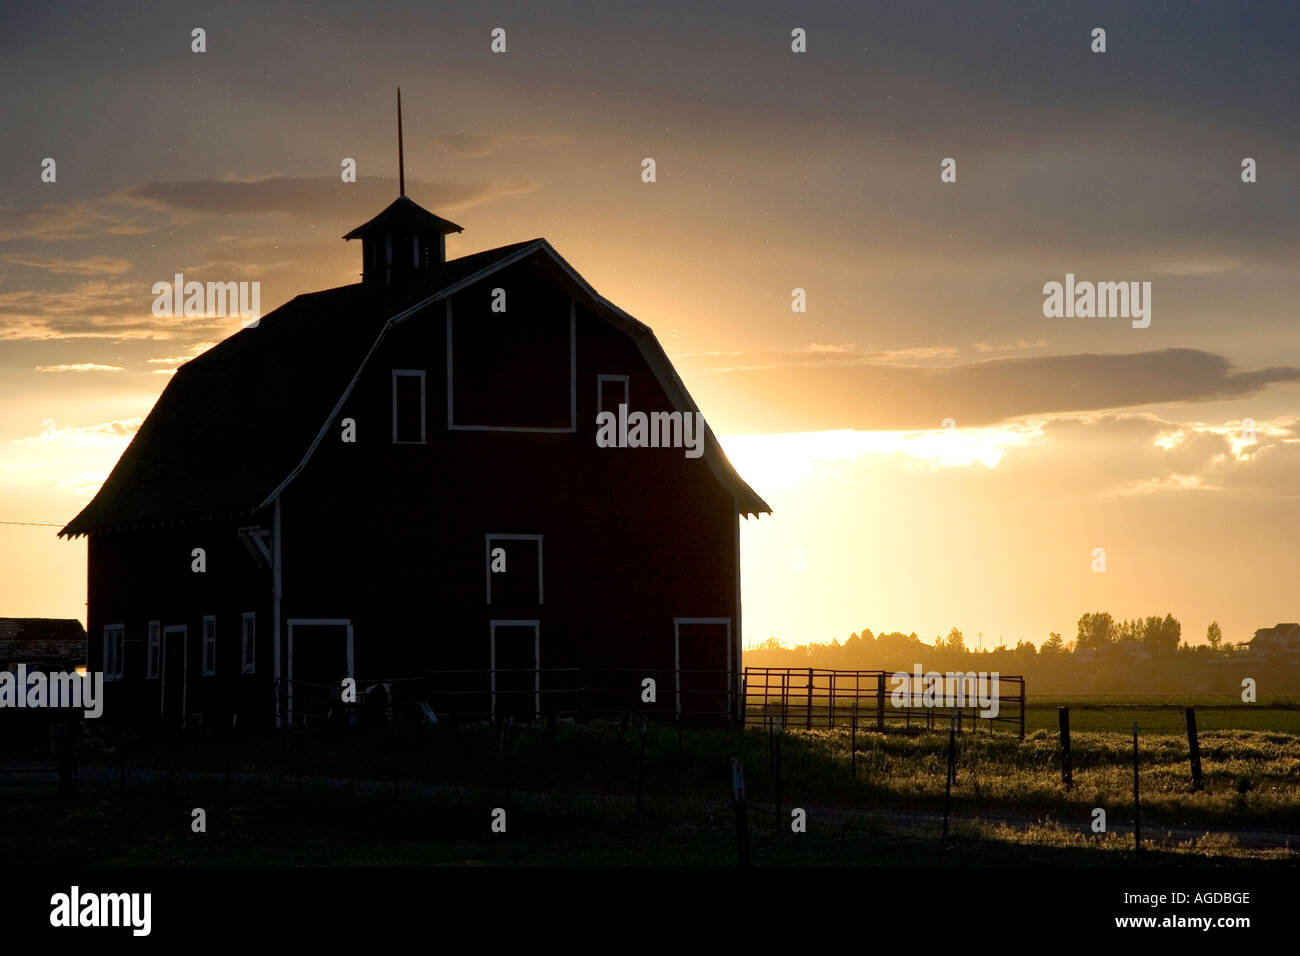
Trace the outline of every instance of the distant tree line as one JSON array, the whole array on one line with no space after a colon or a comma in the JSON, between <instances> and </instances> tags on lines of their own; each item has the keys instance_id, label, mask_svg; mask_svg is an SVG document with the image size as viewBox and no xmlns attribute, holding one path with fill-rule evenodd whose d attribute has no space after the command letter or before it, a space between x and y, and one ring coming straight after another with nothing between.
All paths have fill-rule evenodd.
<instances>
[{"instance_id":1,"label":"distant tree line","mask_svg":"<svg viewBox=\"0 0 1300 956\"><path fill-rule=\"evenodd\" d=\"M1040 648L1027 641L980 650L972 649L958 627L927 644L914 633L893 632L878 634L866 627L842 641L784 647L773 637L744 653L744 664L756 667L810 667L855 670L911 671L918 664L927 670L983 670L1025 676L1036 693L1215 694L1237 693L1242 676L1256 676L1259 662L1248 653L1247 645L1224 642L1217 621L1206 627L1206 643L1192 646L1182 640L1182 624L1171 614L1117 621L1109 612L1089 612L1079 618L1074 640L1066 642L1060 633L1051 632ZM1273 693L1300 693L1300 670L1284 668L1271 674L1286 685Z\"/></svg>"}]
</instances>

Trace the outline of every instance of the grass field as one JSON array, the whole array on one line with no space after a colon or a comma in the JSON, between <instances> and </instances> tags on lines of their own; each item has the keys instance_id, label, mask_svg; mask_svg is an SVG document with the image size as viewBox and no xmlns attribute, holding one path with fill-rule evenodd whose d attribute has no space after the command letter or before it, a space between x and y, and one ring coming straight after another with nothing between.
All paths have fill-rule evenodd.
<instances>
[{"instance_id":1,"label":"grass field","mask_svg":"<svg viewBox=\"0 0 1300 956\"><path fill-rule=\"evenodd\" d=\"M780 741L779 780L774 742L764 730L684 730L650 726L642 760L639 730L614 723L559 726L553 738L541 727L517 727L508 745L491 726L411 725L318 738L198 739L180 744L140 741L125 747L126 788L120 791L121 751L83 754L80 793L70 800L12 793L0 799L0 855L37 853L71 862L527 864L531 863L732 864L735 850L731 797L731 757L742 759L753 824L756 859L775 864L898 863L899 853L920 864L1034 863L1115 864L1132 854L1132 722L1139 721L1143 826L1154 851L1146 862L1290 862L1300 859L1285 837L1260 845L1257 831L1300 832L1300 738L1297 707L1197 702L1205 789L1192 792L1182 708L1141 698L1103 704L1071 700L1074 788L1061 786L1055 701L1032 704L1024 743L1012 732L964 734L958 737L956 783L951 795L953 837L943 845L936 822L945 802L947 732L859 731L855 762L848 729L787 730ZM189 831L189 811L197 805L211 809L209 832L201 840ZM508 834L491 834L488 814L499 805L511 807ZM795 837L788 832L791 807L808 808L809 830ZM1087 826L1099 806L1111 822L1107 834L1093 834ZM633 824L639 780L643 796L639 825Z\"/></svg>"}]
</instances>

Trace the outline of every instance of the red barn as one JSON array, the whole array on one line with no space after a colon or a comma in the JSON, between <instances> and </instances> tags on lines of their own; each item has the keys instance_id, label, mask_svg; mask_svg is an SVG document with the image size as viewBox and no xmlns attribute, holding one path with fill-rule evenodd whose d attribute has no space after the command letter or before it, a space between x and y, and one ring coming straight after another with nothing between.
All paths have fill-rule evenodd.
<instances>
[{"instance_id":1,"label":"red barn","mask_svg":"<svg viewBox=\"0 0 1300 956\"><path fill-rule=\"evenodd\" d=\"M418 677L421 698L441 713L535 715L648 709L718 721L738 714L741 637L739 518L771 510L735 472L650 329L602 297L542 238L446 261L445 235L460 228L403 197L345 237L362 239L362 282L298 297L179 368L95 498L59 534L88 537L88 662L106 672L106 718L177 722L189 718L276 723L300 718L352 676L362 690ZM646 412L655 441L640 447L601 447L597 415L621 407L624 419ZM656 680L657 704L642 704L643 679ZM700 421L701 447L689 448L691 420Z\"/></svg>"}]
</instances>

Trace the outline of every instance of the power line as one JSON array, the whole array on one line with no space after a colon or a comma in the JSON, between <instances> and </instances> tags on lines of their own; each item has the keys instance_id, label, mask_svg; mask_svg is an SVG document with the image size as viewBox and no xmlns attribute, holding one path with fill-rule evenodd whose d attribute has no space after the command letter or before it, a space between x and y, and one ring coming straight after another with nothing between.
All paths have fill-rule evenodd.
<instances>
[{"instance_id":1,"label":"power line","mask_svg":"<svg viewBox=\"0 0 1300 956\"><path fill-rule=\"evenodd\" d=\"M64 524L50 523L22 522L11 521L0 521L0 525L30 526L49 527L64 527Z\"/></svg>"}]
</instances>

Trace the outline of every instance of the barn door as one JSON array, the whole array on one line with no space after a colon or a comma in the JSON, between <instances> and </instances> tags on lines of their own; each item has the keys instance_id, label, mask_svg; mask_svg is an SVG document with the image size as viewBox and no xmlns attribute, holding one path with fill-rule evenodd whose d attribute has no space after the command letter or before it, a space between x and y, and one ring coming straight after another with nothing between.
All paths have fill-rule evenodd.
<instances>
[{"instance_id":1,"label":"barn door","mask_svg":"<svg viewBox=\"0 0 1300 956\"><path fill-rule=\"evenodd\" d=\"M172 625L164 628L162 639L161 662L160 716L165 725L178 728L182 725L187 701L188 679L188 646L186 625Z\"/></svg>"},{"instance_id":2,"label":"barn door","mask_svg":"<svg viewBox=\"0 0 1300 956\"><path fill-rule=\"evenodd\" d=\"M676 712L685 723L716 725L727 721L731 713L731 638L729 618L674 618Z\"/></svg>"},{"instance_id":3,"label":"barn door","mask_svg":"<svg viewBox=\"0 0 1300 956\"><path fill-rule=\"evenodd\" d=\"M539 621L490 621L491 699L492 717L511 716L517 722L532 722L541 711L540 690L540 642Z\"/></svg>"},{"instance_id":4,"label":"barn door","mask_svg":"<svg viewBox=\"0 0 1300 956\"><path fill-rule=\"evenodd\" d=\"M291 619L288 623L288 680L287 695L290 723L321 723L341 706L341 692L343 679L353 676L353 630L350 621L331 619Z\"/></svg>"}]
</instances>

